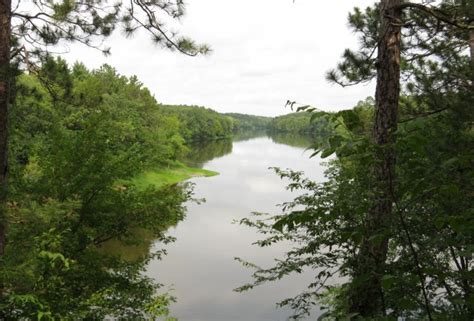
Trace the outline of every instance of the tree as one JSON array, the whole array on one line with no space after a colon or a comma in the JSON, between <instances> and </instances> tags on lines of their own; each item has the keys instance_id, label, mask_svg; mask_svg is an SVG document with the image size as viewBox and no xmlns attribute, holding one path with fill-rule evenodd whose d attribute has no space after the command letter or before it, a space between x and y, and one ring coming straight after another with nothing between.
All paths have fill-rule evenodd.
<instances>
[{"instance_id":1,"label":"tree","mask_svg":"<svg viewBox=\"0 0 474 321\"><path fill-rule=\"evenodd\" d=\"M106 54L110 53L109 48L104 48L98 40L110 36L115 29L120 26L125 35L129 36L139 29L144 29L150 34L153 41L161 46L192 56L210 51L207 46L197 44L191 40L166 29L163 15L177 20L185 14L183 0L159 0L151 1L135 0L128 2L119 1L113 4L106 0L94 1L73 1L69 0L55 1L37 0L29 2L2 0L0 5L0 157L0 255L4 252L5 242L5 211L4 207L6 203L8 174L8 108L11 100L9 87L15 70L14 66L24 64L30 69L35 59L41 59L54 47L63 42L78 42L90 47L96 48Z\"/></svg>"},{"instance_id":2,"label":"tree","mask_svg":"<svg viewBox=\"0 0 474 321\"><path fill-rule=\"evenodd\" d=\"M10 101L10 68L11 34L11 1L2 1L0 4L0 86L0 171L0 256L3 254L6 241L5 232L6 227L5 216L5 210L7 190L8 158L7 160L8 140L8 108Z\"/></svg>"},{"instance_id":3,"label":"tree","mask_svg":"<svg viewBox=\"0 0 474 321\"><path fill-rule=\"evenodd\" d=\"M379 13L381 21L379 29L379 42L377 48L378 52L376 65L377 69L375 103L375 115L373 131L373 139L378 148L375 153L374 172L374 182L375 196L373 204L369 210L366 221L367 229L360 248L354 278L364 277L364 281L355 288L351 297L351 312L358 313L363 316L371 316L382 310L383 304L380 293L382 278L384 274L384 264L386 259L388 247L388 239L392 217L392 207L394 202L395 176L395 152L394 147L399 107L400 85L401 10L396 7L403 1L399 0L385 0L380 3ZM375 235L385 235L384 240L375 244L371 239Z\"/></svg>"},{"instance_id":4,"label":"tree","mask_svg":"<svg viewBox=\"0 0 474 321\"><path fill-rule=\"evenodd\" d=\"M473 17L468 14L467 1L462 1L458 4L443 3L440 8L435 8L399 0L382 0L378 6L378 13L370 10L365 18L365 24L357 13L351 17L356 29L362 32L362 42L365 47L360 56L348 51L345 55L346 61L339 66L339 71L351 82L359 82L366 81L376 75L375 111L373 134L375 147L373 171L374 179L374 189L373 204L367 214L365 234L357 255L357 261L353 277L361 282L356 282L350 299L352 312L365 316L375 316L384 311L383 294L381 284L384 273L393 216L393 207L396 202L396 187L395 167L396 159L395 146L399 109L401 62L409 63L419 57L428 57L437 55L442 48L433 40L442 33L441 23L466 31L471 37L474 28L471 24ZM439 24L434 32L429 29L419 14L431 16ZM433 46L423 53L418 52L425 45L420 40L425 32L433 37L427 41ZM410 43L410 40L402 42L402 27L406 27L415 40ZM332 72L328 75L331 80L341 83L337 78L336 73ZM375 60L371 56L376 47L378 55ZM374 237L382 237L381 241L373 242ZM402 49L405 56L402 61ZM416 12L405 12L412 9Z\"/></svg>"}]
</instances>

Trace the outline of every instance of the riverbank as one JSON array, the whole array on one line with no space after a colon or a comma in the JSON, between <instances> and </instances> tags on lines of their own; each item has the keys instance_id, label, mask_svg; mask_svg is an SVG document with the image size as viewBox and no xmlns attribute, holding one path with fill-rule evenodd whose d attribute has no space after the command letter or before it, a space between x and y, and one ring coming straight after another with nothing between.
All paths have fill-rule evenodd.
<instances>
[{"instance_id":1,"label":"riverbank","mask_svg":"<svg viewBox=\"0 0 474 321\"><path fill-rule=\"evenodd\" d=\"M146 171L139 175L135 177L132 181L134 185L141 189L145 189L151 186L160 187L176 184L187 180L194 177L210 177L215 176L220 174L214 171L198 168L189 167L181 163L175 163L169 167L157 169Z\"/></svg>"}]
</instances>

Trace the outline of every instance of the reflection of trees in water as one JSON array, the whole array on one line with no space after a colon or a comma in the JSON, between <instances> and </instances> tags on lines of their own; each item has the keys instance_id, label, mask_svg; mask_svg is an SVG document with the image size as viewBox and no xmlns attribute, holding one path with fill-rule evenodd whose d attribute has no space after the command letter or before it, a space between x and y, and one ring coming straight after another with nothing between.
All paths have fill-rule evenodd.
<instances>
[{"instance_id":1,"label":"reflection of trees in water","mask_svg":"<svg viewBox=\"0 0 474 321\"><path fill-rule=\"evenodd\" d=\"M197 167L202 168L205 163L213 159L221 157L231 153L232 151L232 139L221 139L219 140L193 143L189 148L189 151L183 160L188 166Z\"/></svg>"},{"instance_id":2,"label":"reflection of trees in water","mask_svg":"<svg viewBox=\"0 0 474 321\"><path fill-rule=\"evenodd\" d=\"M231 139L223 139L208 141L196 142L188 146L190 150L182 161L189 166L196 167L202 167L207 162L216 158L222 157L228 154L232 153L232 146L233 142L241 142L260 137L266 137L267 133L266 130L249 130L247 131L239 131L234 133Z\"/></svg>"},{"instance_id":3,"label":"reflection of trees in water","mask_svg":"<svg viewBox=\"0 0 474 321\"><path fill-rule=\"evenodd\" d=\"M109 254L114 255L120 255L121 258L130 262L139 260L149 255L151 247L156 239L154 233L146 229L136 228L131 231L129 237L124 240L113 239L108 241L104 243L99 247L99 251Z\"/></svg>"},{"instance_id":4,"label":"reflection of trees in water","mask_svg":"<svg viewBox=\"0 0 474 321\"><path fill-rule=\"evenodd\" d=\"M287 145L296 147L307 148L311 146L311 145L315 143L315 139L308 135L304 135L293 133L268 133L268 135L274 143Z\"/></svg>"},{"instance_id":5,"label":"reflection of trees in water","mask_svg":"<svg viewBox=\"0 0 474 321\"><path fill-rule=\"evenodd\" d=\"M296 147L307 148L315 143L316 139L309 136L295 133L271 133L264 130L258 130L254 131L245 131L234 133L232 139L223 139L211 141L196 142L189 146L189 151L182 161L189 166L202 168L206 162L232 153L232 146L233 142L242 142L261 137L269 137L274 142L278 144L283 144Z\"/></svg>"},{"instance_id":6,"label":"reflection of trees in water","mask_svg":"<svg viewBox=\"0 0 474 321\"><path fill-rule=\"evenodd\" d=\"M260 130L240 131L237 132L233 134L233 141L236 142L241 142L261 137L266 137L267 135L267 131L262 129Z\"/></svg>"},{"instance_id":7,"label":"reflection of trees in water","mask_svg":"<svg viewBox=\"0 0 474 321\"><path fill-rule=\"evenodd\" d=\"M145 210L136 214L141 216L142 224L137 225L126 233L101 243L97 247L99 253L107 254L113 256L118 256L129 262L144 262L152 256L151 249L154 243L158 241L163 244L169 243L165 232L171 227L175 226L184 219L186 212L184 202L188 201L192 188L189 184L177 184L166 187L163 187L157 190L150 188L144 192L146 195L139 199L147 202L149 207ZM159 218L156 222L153 218Z\"/></svg>"}]
</instances>

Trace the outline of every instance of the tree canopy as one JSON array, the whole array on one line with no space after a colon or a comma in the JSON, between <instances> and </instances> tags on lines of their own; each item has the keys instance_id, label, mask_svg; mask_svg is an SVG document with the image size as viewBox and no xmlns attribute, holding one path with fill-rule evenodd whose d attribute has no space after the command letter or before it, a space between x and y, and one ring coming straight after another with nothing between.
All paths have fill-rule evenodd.
<instances>
[{"instance_id":1,"label":"tree canopy","mask_svg":"<svg viewBox=\"0 0 474 321\"><path fill-rule=\"evenodd\" d=\"M111 239L128 244L141 244L145 241L135 237L134 229L142 229L166 243L171 240L162 234L169 227L184 217L183 202L190 197L191 190L188 186L141 187L133 184L133 178L147 169L170 166L185 152L184 139L180 136L178 119L160 112L160 107L149 91L134 77L128 78L120 75L111 67L106 65L96 70L90 70L80 63L70 67L63 60L49 59L36 76L23 75L17 79L14 88L15 104L11 114L10 165L10 191L7 208L8 234L9 242L2 260L0 316L7 319L41 319L46 320L88 318L101 319L108 315L122 319L168 315L167 306L172 299L165 293L156 292L161 285L141 274L149 259L161 256L161 252L146 252L131 262L116 254L100 251L101 245Z\"/></svg>"}]
</instances>

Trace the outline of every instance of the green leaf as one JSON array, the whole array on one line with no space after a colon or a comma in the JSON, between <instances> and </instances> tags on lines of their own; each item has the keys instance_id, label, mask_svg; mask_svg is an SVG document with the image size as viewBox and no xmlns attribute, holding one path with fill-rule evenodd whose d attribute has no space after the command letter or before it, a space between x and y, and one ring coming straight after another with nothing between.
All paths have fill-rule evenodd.
<instances>
[{"instance_id":1,"label":"green leaf","mask_svg":"<svg viewBox=\"0 0 474 321\"><path fill-rule=\"evenodd\" d=\"M382 287L387 290L389 289L396 283L397 279L395 276L391 275L384 275L381 280Z\"/></svg>"},{"instance_id":2,"label":"green leaf","mask_svg":"<svg viewBox=\"0 0 474 321\"><path fill-rule=\"evenodd\" d=\"M335 152L335 148L331 148L333 147L325 149L324 149L321 154L320 157L324 159L325 158L329 157L331 155Z\"/></svg>"}]
</instances>

